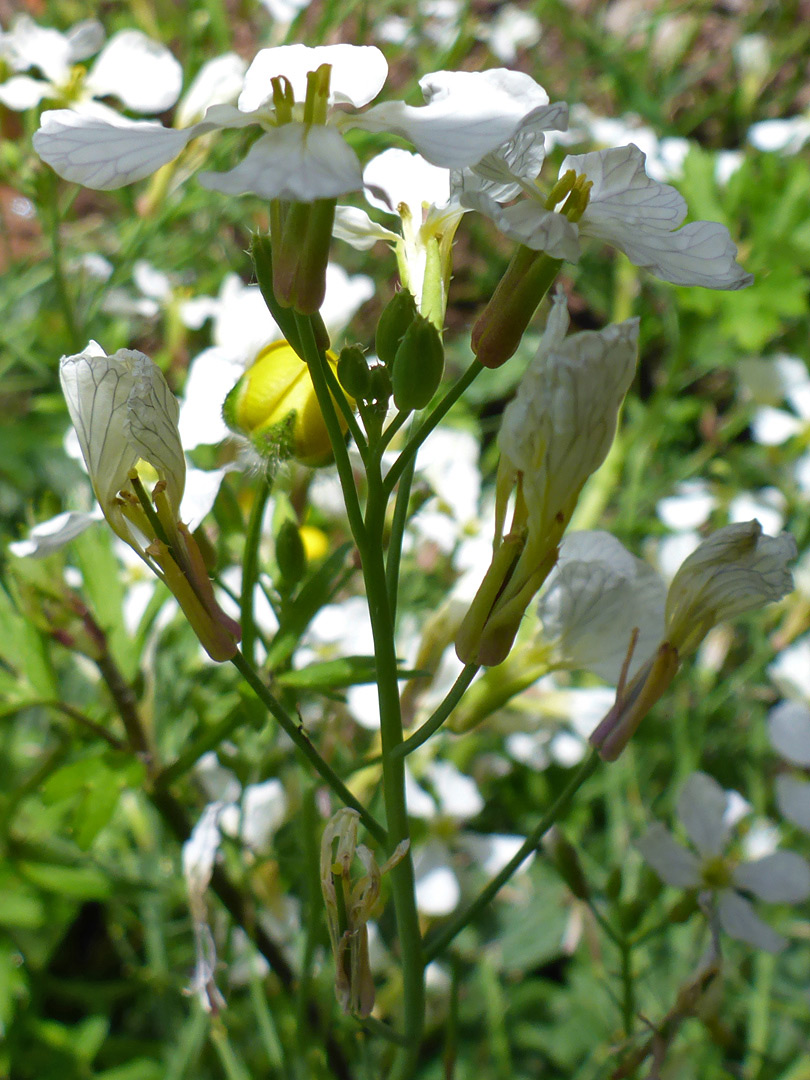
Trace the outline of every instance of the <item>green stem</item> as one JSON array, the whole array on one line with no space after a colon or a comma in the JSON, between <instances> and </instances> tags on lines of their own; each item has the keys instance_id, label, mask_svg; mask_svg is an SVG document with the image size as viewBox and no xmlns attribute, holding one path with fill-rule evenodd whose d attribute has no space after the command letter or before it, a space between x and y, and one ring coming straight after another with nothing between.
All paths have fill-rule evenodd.
<instances>
[{"instance_id":1,"label":"green stem","mask_svg":"<svg viewBox=\"0 0 810 1080\"><path fill-rule=\"evenodd\" d=\"M468 664L463 668L449 692L428 720L393 751L395 756L405 757L422 745L439 729L452 712L469 686L480 667L474 664Z\"/></svg>"},{"instance_id":2,"label":"green stem","mask_svg":"<svg viewBox=\"0 0 810 1080\"><path fill-rule=\"evenodd\" d=\"M390 494L407 466L429 434L433 431L484 368L477 360L473 360L465 372L448 391L435 408L422 422L416 431L409 439L393 466L386 476L384 484L386 493Z\"/></svg>"},{"instance_id":3,"label":"green stem","mask_svg":"<svg viewBox=\"0 0 810 1080\"><path fill-rule=\"evenodd\" d=\"M49 235L51 247L53 278L72 348L80 348L82 344L80 329L77 322L73 303L68 290L64 272L60 231L60 217L58 203L58 188L55 174L51 174L51 182L49 186Z\"/></svg>"},{"instance_id":4,"label":"green stem","mask_svg":"<svg viewBox=\"0 0 810 1080\"><path fill-rule=\"evenodd\" d=\"M330 391L325 370L328 364L316 342L310 319L296 313L296 324L318 402L332 445L350 527L358 548L362 554L366 545L366 532L351 464Z\"/></svg>"},{"instance_id":5,"label":"green stem","mask_svg":"<svg viewBox=\"0 0 810 1080\"><path fill-rule=\"evenodd\" d=\"M367 549L361 558L375 648L382 754L383 789L387 820L390 853L401 841L410 839L405 790L404 757L393 753L403 740L393 620L389 602L383 546L386 499L378 458L368 472L369 489L366 521ZM421 936L415 900L415 883L412 855L409 849L407 854L392 870L389 877L395 910L402 963L405 1049L397 1061L396 1080L404 1080L413 1075L417 1063L424 1021L424 967Z\"/></svg>"},{"instance_id":6,"label":"green stem","mask_svg":"<svg viewBox=\"0 0 810 1080\"><path fill-rule=\"evenodd\" d=\"M246 658L251 665L255 664L255 648L257 636L254 607L255 589L259 573L259 550L262 524L265 510L272 487L273 477L269 470L255 495L248 524L243 555L240 606L240 617L242 633L242 650Z\"/></svg>"},{"instance_id":7,"label":"green stem","mask_svg":"<svg viewBox=\"0 0 810 1080\"><path fill-rule=\"evenodd\" d=\"M398 595L398 589L403 537L408 518L408 511L411 489L416 463L415 455L404 470L399 484L391 528L386 565L387 588L392 620L395 626Z\"/></svg>"},{"instance_id":8,"label":"green stem","mask_svg":"<svg viewBox=\"0 0 810 1080\"><path fill-rule=\"evenodd\" d=\"M450 943L495 896L502 887L512 876L528 856L536 850L543 836L563 815L578 789L594 773L601 760L595 750L584 761L513 857L468 906L456 915L426 944L425 959L427 964L443 951Z\"/></svg>"},{"instance_id":9,"label":"green stem","mask_svg":"<svg viewBox=\"0 0 810 1080\"><path fill-rule=\"evenodd\" d=\"M260 700L292 740L299 750L345 805L357 811L367 830L382 845L387 847L388 838L385 830L351 792L315 748L304 731L303 726L296 723L288 714L266 686L259 675L242 654L238 651L231 661Z\"/></svg>"}]
</instances>

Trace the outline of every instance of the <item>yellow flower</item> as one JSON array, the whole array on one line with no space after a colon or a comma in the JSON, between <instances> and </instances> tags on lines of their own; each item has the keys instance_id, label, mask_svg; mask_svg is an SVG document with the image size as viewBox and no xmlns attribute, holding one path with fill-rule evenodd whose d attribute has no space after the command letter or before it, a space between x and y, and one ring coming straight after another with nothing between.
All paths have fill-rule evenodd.
<instances>
[{"instance_id":1,"label":"yellow flower","mask_svg":"<svg viewBox=\"0 0 810 1080\"><path fill-rule=\"evenodd\" d=\"M310 468L328 464L332 458L332 450L327 429L306 364L286 341L277 341L265 347L252 365L229 394L224 404L224 419L231 429L248 437L261 456L285 459L291 457ZM331 351L326 354L332 369L336 370L337 358ZM343 417L338 413L343 431L347 426Z\"/></svg>"}]
</instances>

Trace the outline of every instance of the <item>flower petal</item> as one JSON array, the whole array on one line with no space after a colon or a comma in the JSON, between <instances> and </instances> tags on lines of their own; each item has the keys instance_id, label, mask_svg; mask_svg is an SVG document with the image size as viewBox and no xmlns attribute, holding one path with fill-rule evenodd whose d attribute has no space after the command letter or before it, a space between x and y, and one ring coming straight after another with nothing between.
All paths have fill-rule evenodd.
<instances>
[{"instance_id":1,"label":"flower petal","mask_svg":"<svg viewBox=\"0 0 810 1080\"><path fill-rule=\"evenodd\" d=\"M111 190L144 178L177 156L197 132L194 127L183 131L166 128L154 121L133 121L121 116L103 115L85 110L55 110L43 112L41 126L33 137L33 145L38 154L62 178L98 190Z\"/></svg>"},{"instance_id":2,"label":"flower petal","mask_svg":"<svg viewBox=\"0 0 810 1080\"><path fill-rule=\"evenodd\" d=\"M564 159L560 171L561 177L568 169L585 175L592 183L589 202L583 220L587 219L589 227L598 231L594 233L608 239L607 232L614 229L633 231L640 228L647 232L667 234L680 225L688 212L686 202L676 189L651 179L645 172L646 155L633 144L626 146L579 155L570 155Z\"/></svg>"},{"instance_id":3,"label":"flower petal","mask_svg":"<svg viewBox=\"0 0 810 1080\"><path fill-rule=\"evenodd\" d=\"M703 856L716 856L723 850L728 834L728 827L725 816L728 799L725 791L714 779L702 772L695 772L687 780L678 799L677 808L678 816L693 844Z\"/></svg>"},{"instance_id":4,"label":"flower petal","mask_svg":"<svg viewBox=\"0 0 810 1080\"><path fill-rule=\"evenodd\" d=\"M200 120L210 106L221 104L235 104L243 85L247 65L241 57L234 53L227 53L205 63L200 69L179 104L174 117L174 126L181 128Z\"/></svg>"},{"instance_id":5,"label":"flower petal","mask_svg":"<svg viewBox=\"0 0 810 1080\"><path fill-rule=\"evenodd\" d=\"M141 113L163 112L176 102L182 86L182 67L167 48L136 30L123 30L113 35L98 57L87 77L86 86L94 96L114 95L128 108Z\"/></svg>"},{"instance_id":6,"label":"flower petal","mask_svg":"<svg viewBox=\"0 0 810 1080\"><path fill-rule=\"evenodd\" d=\"M76 24L68 30L65 36L68 40L70 52L70 59L73 64L89 58L102 48L105 38L105 30L101 23L94 19L87 19Z\"/></svg>"},{"instance_id":7,"label":"flower petal","mask_svg":"<svg viewBox=\"0 0 810 1080\"><path fill-rule=\"evenodd\" d=\"M662 880L668 884L681 888L697 888L700 882L700 863L698 858L676 841L669 831L661 823L655 823L636 844L642 855Z\"/></svg>"},{"instance_id":8,"label":"flower petal","mask_svg":"<svg viewBox=\"0 0 810 1080\"><path fill-rule=\"evenodd\" d=\"M254 194L264 198L276 198L305 202L336 197L362 188L362 173L357 157L336 129L320 125L283 124L265 135L253 144L245 158L233 169L224 173L205 172L199 178L201 186L231 195Z\"/></svg>"},{"instance_id":9,"label":"flower petal","mask_svg":"<svg viewBox=\"0 0 810 1080\"><path fill-rule=\"evenodd\" d=\"M73 60L71 43L68 36L52 28L40 27L28 15L22 14L15 19L9 32L3 36L4 53L14 71L22 71L35 66L51 83L59 85L67 81Z\"/></svg>"},{"instance_id":10,"label":"flower petal","mask_svg":"<svg viewBox=\"0 0 810 1080\"><path fill-rule=\"evenodd\" d=\"M758 916L749 901L730 889L725 889L718 896L718 916L723 930L731 937L771 953L778 953L786 947L787 941Z\"/></svg>"},{"instance_id":11,"label":"flower petal","mask_svg":"<svg viewBox=\"0 0 810 1080\"><path fill-rule=\"evenodd\" d=\"M461 205L469 209L477 210L489 217L500 231L509 238L534 250L542 251L552 257L574 262L579 258L578 228L561 214L546 210L532 200L526 200L504 207L483 191L472 191L461 194Z\"/></svg>"},{"instance_id":12,"label":"flower petal","mask_svg":"<svg viewBox=\"0 0 810 1080\"><path fill-rule=\"evenodd\" d=\"M770 710L768 717L768 731L771 743L782 756L792 763L803 766L810 766L810 708L802 702L784 701Z\"/></svg>"},{"instance_id":13,"label":"flower petal","mask_svg":"<svg viewBox=\"0 0 810 1080\"><path fill-rule=\"evenodd\" d=\"M633 631L639 631L630 669L631 676L652 653L663 637L666 587L660 575L649 565L631 555L615 537L603 531L573 533L564 538L557 564L550 574L538 605L538 614L543 626L543 638L555 644L556 653L565 666L592 671L615 685L625 659Z\"/></svg>"},{"instance_id":14,"label":"flower petal","mask_svg":"<svg viewBox=\"0 0 810 1080\"><path fill-rule=\"evenodd\" d=\"M357 250L367 250L380 240L384 240L395 245L400 238L398 234L373 221L366 212L358 208L347 206L336 207L333 231L333 236L348 243Z\"/></svg>"},{"instance_id":15,"label":"flower petal","mask_svg":"<svg viewBox=\"0 0 810 1080\"><path fill-rule=\"evenodd\" d=\"M776 778L776 802L783 816L789 821L806 831L810 832L810 782L783 775Z\"/></svg>"},{"instance_id":16,"label":"flower petal","mask_svg":"<svg viewBox=\"0 0 810 1080\"><path fill-rule=\"evenodd\" d=\"M9 544L8 549L14 556L41 558L61 549L65 545L103 517L100 507L96 507L93 511L88 513L75 511L64 512L46 521L41 522L31 529L27 538Z\"/></svg>"},{"instance_id":17,"label":"flower petal","mask_svg":"<svg viewBox=\"0 0 810 1080\"><path fill-rule=\"evenodd\" d=\"M367 197L371 205L390 214L399 214L399 207L403 204L408 208L417 228L422 221L424 207L441 207L447 204L450 197L450 175L448 171L431 164L419 155L397 148L390 148L373 158L365 167L363 177L367 190Z\"/></svg>"},{"instance_id":18,"label":"flower petal","mask_svg":"<svg viewBox=\"0 0 810 1080\"><path fill-rule=\"evenodd\" d=\"M586 175L593 184L588 205L580 222L580 233L603 239L623 251L637 265L674 284L733 290L750 285L753 280L735 261L737 251L725 226L714 222L698 221L679 228L686 214L686 203L675 189L650 178L645 172L645 155L633 143L625 147L566 157L561 172L571 169Z\"/></svg>"},{"instance_id":19,"label":"flower petal","mask_svg":"<svg viewBox=\"0 0 810 1080\"><path fill-rule=\"evenodd\" d=\"M241 111L252 111L270 103L272 95L271 78L284 76L291 84L296 102L303 102L306 96L307 74L326 64L331 65L330 98L331 103L348 103L358 108L367 104L377 96L387 77L388 65L381 51L375 47L345 44L311 47L295 44L260 50L248 69L238 106Z\"/></svg>"},{"instance_id":20,"label":"flower petal","mask_svg":"<svg viewBox=\"0 0 810 1080\"><path fill-rule=\"evenodd\" d=\"M756 860L738 865L733 874L734 886L751 892L760 899L768 902L797 903L806 899L810 894L810 866L799 854L789 851L777 851Z\"/></svg>"},{"instance_id":21,"label":"flower petal","mask_svg":"<svg viewBox=\"0 0 810 1080\"><path fill-rule=\"evenodd\" d=\"M484 72L436 72L421 78L420 84L427 103L420 107L408 106L401 102L387 102L373 107L360 117L352 117L349 123L369 131L395 133L411 141L422 155L434 165L457 169L476 164L486 154L498 148L512 138L521 123L534 109L548 104L547 94L529 75L504 69L492 69Z\"/></svg>"},{"instance_id":22,"label":"flower petal","mask_svg":"<svg viewBox=\"0 0 810 1080\"><path fill-rule=\"evenodd\" d=\"M23 75L12 77L0 85L0 102L8 108L20 112L35 107L52 93L51 85L46 82Z\"/></svg>"}]
</instances>

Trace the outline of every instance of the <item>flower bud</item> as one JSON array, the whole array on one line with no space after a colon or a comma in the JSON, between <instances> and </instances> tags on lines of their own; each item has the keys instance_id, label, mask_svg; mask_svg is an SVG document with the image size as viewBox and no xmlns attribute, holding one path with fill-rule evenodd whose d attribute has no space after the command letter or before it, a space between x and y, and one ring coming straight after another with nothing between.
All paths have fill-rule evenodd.
<instances>
[{"instance_id":1,"label":"flower bud","mask_svg":"<svg viewBox=\"0 0 810 1080\"><path fill-rule=\"evenodd\" d=\"M367 400L370 382L370 370L363 351L359 345L349 345L342 348L337 364L337 373L339 381L344 390L353 398L358 401Z\"/></svg>"},{"instance_id":2,"label":"flower bud","mask_svg":"<svg viewBox=\"0 0 810 1080\"><path fill-rule=\"evenodd\" d=\"M283 583L288 588L295 586L302 578L306 570L307 558L303 540L298 527L294 521L288 519L283 522L276 535L275 546L276 559Z\"/></svg>"},{"instance_id":3,"label":"flower bud","mask_svg":"<svg viewBox=\"0 0 810 1080\"><path fill-rule=\"evenodd\" d=\"M317 399L307 365L286 341L278 341L266 346L249 369L227 396L223 409L224 418L231 430L247 436L261 456L278 459L294 458L302 464L313 467L326 464L331 460L332 450L327 429ZM334 371L337 361L333 353L326 354ZM343 431L346 427L342 415L338 413Z\"/></svg>"},{"instance_id":4,"label":"flower bud","mask_svg":"<svg viewBox=\"0 0 810 1080\"><path fill-rule=\"evenodd\" d=\"M557 827L553 826L543 839L543 845L553 862L562 879L576 898L582 900L587 900L591 894L581 866L576 850Z\"/></svg>"},{"instance_id":5,"label":"flower bud","mask_svg":"<svg viewBox=\"0 0 810 1080\"><path fill-rule=\"evenodd\" d=\"M395 293L382 312L377 326L375 340L375 350L380 360L389 367L393 363L396 353L406 332L418 314L414 296L407 290L403 289Z\"/></svg>"},{"instance_id":6,"label":"flower bud","mask_svg":"<svg viewBox=\"0 0 810 1080\"><path fill-rule=\"evenodd\" d=\"M394 402L401 413L426 408L441 381L444 368L444 350L440 334L432 322L418 314L411 323L404 335L394 357L392 379Z\"/></svg>"}]
</instances>

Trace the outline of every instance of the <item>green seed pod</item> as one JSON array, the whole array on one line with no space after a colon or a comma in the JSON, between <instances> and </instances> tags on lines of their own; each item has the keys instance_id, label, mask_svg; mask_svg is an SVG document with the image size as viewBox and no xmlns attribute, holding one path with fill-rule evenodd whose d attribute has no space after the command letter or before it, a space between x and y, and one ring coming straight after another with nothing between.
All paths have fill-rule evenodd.
<instances>
[{"instance_id":1,"label":"green seed pod","mask_svg":"<svg viewBox=\"0 0 810 1080\"><path fill-rule=\"evenodd\" d=\"M581 866L576 850L555 825L544 839L544 846L563 880L576 898L583 900L587 900L591 894Z\"/></svg>"},{"instance_id":2,"label":"green seed pod","mask_svg":"<svg viewBox=\"0 0 810 1080\"><path fill-rule=\"evenodd\" d=\"M440 384L444 368L444 351L440 333L432 323L421 315L417 315L406 332L394 358L392 384L395 404L400 411L408 412L425 408Z\"/></svg>"},{"instance_id":3,"label":"green seed pod","mask_svg":"<svg viewBox=\"0 0 810 1080\"><path fill-rule=\"evenodd\" d=\"M369 395L370 377L370 371L362 349L357 344L343 347L340 353L337 365L337 375L343 389L353 398L359 401L367 399Z\"/></svg>"},{"instance_id":4,"label":"green seed pod","mask_svg":"<svg viewBox=\"0 0 810 1080\"><path fill-rule=\"evenodd\" d=\"M406 290L401 290L395 294L382 311L376 330L375 347L377 355L382 362L388 366L393 363L397 350L406 332L418 314L414 296Z\"/></svg>"},{"instance_id":5,"label":"green seed pod","mask_svg":"<svg viewBox=\"0 0 810 1080\"><path fill-rule=\"evenodd\" d=\"M282 524L278 531L275 542L276 559L284 584L291 587L297 584L302 578L306 569L307 559L303 541L297 526L292 520L286 519Z\"/></svg>"}]
</instances>

